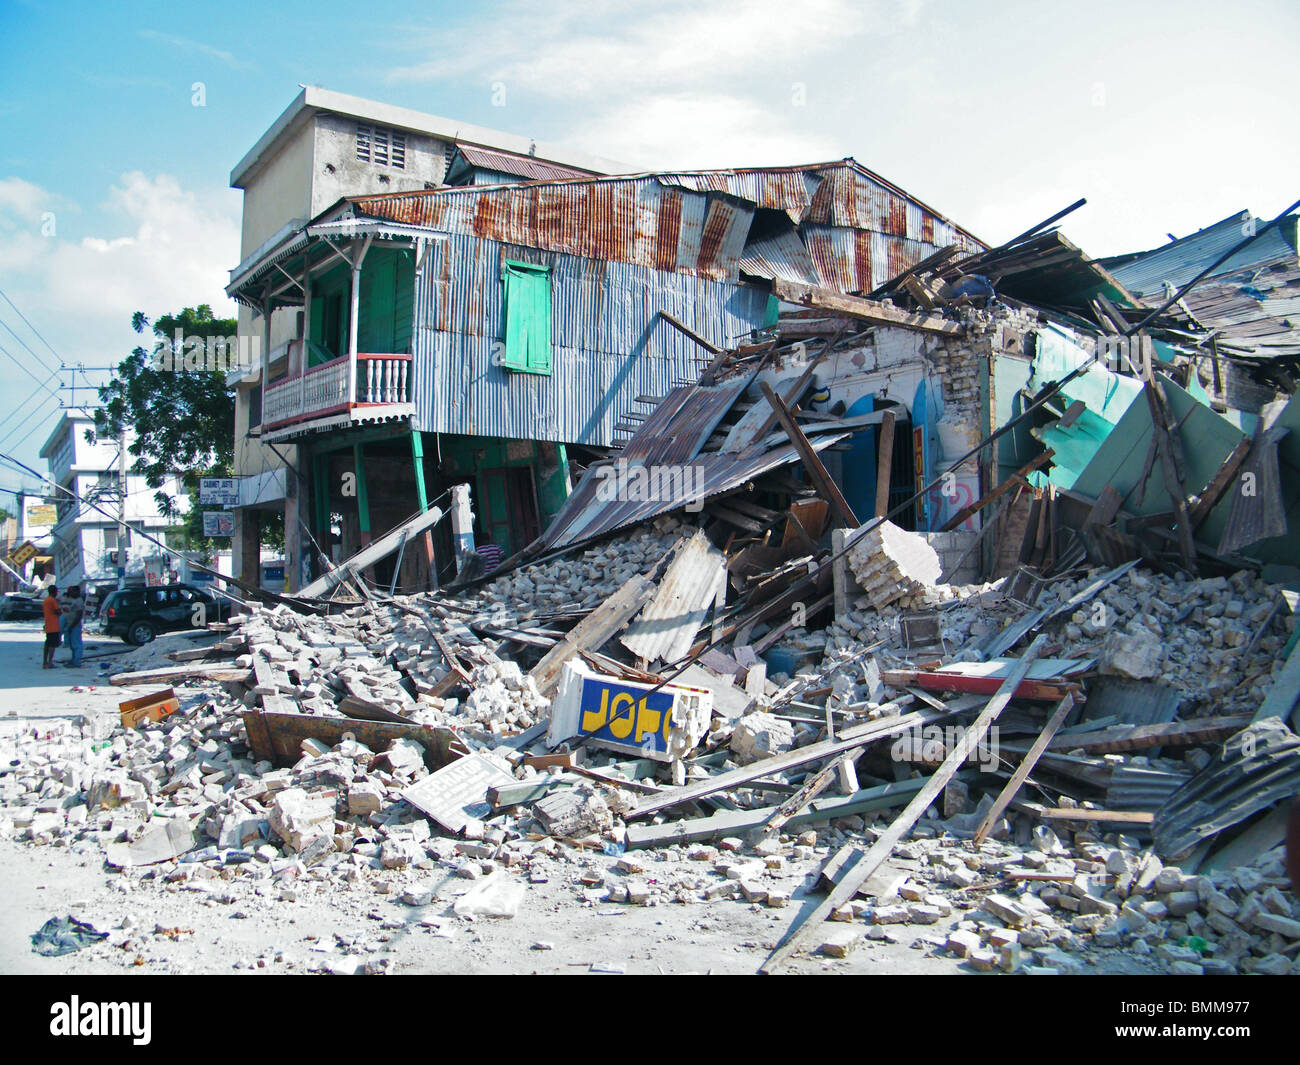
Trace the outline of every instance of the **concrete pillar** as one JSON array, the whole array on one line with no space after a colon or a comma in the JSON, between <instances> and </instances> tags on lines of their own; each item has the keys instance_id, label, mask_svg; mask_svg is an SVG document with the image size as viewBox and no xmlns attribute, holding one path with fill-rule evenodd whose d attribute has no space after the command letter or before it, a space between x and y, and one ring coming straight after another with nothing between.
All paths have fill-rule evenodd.
<instances>
[{"instance_id":1,"label":"concrete pillar","mask_svg":"<svg viewBox=\"0 0 1300 1065\"><path fill-rule=\"evenodd\" d=\"M301 505L303 501L303 494L295 477L290 475L286 477L286 495L284 511L285 551L285 593L296 592L302 585L303 540L301 520Z\"/></svg>"},{"instance_id":2,"label":"concrete pillar","mask_svg":"<svg viewBox=\"0 0 1300 1065\"><path fill-rule=\"evenodd\" d=\"M234 514L234 534L232 538L232 574L237 578L251 585L260 587L260 551L259 516L257 511L250 509L237 509Z\"/></svg>"},{"instance_id":3,"label":"concrete pillar","mask_svg":"<svg viewBox=\"0 0 1300 1065\"><path fill-rule=\"evenodd\" d=\"M470 486L466 484L457 484L450 489L450 516L457 569L459 571L463 555L475 549L473 526L474 517L470 503Z\"/></svg>"}]
</instances>

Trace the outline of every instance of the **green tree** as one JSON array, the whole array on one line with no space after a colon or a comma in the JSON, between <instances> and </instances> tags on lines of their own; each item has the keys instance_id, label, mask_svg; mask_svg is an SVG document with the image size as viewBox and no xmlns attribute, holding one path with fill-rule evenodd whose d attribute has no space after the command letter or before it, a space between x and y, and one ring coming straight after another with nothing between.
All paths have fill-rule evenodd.
<instances>
[{"instance_id":1,"label":"green tree","mask_svg":"<svg viewBox=\"0 0 1300 1065\"><path fill-rule=\"evenodd\" d=\"M200 357L201 369L185 369L184 354L170 351L176 337L209 339L235 337L237 320L214 318L210 305L204 304L160 317L151 324L156 339L152 348L137 347L120 363L110 384L98 389L102 407L95 412L95 433L102 438L115 437L126 427L135 433L130 449L133 472L143 475L147 485L155 490L155 501L161 514L174 517L180 509L163 488L170 478L178 478L189 495L190 507L183 535L186 547L211 552L218 544L202 535L202 510L197 497L200 478L232 476L235 409L234 392L226 386L224 369L207 367L208 361ZM143 335L150 329L149 319L139 310L131 317L134 330Z\"/></svg>"}]
</instances>

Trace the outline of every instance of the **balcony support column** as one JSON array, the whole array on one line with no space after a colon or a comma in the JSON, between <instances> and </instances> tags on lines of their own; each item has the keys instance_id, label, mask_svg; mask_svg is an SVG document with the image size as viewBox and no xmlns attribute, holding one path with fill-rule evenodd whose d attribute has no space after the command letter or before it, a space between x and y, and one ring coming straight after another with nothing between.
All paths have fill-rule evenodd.
<instances>
[{"instance_id":1,"label":"balcony support column","mask_svg":"<svg viewBox=\"0 0 1300 1065\"><path fill-rule=\"evenodd\" d=\"M354 251L354 257L351 263L351 281L348 352L349 356L349 371L348 398L349 408L357 403L358 343L361 269L365 257L373 240L373 235L368 235L360 247Z\"/></svg>"},{"instance_id":2,"label":"balcony support column","mask_svg":"<svg viewBox=\"0 0 1300 1065\"><path fill-rule=\"evenodd\" d=\"M424 457L422 433L414 429L411 434L411 446L418 503L421 513L428 509L429 503L424 472ZM425 530L422 538L429 579L429 587L433 590L437 590L438 584L434 547L431 530Z\"/></svg>"}]
</instances>

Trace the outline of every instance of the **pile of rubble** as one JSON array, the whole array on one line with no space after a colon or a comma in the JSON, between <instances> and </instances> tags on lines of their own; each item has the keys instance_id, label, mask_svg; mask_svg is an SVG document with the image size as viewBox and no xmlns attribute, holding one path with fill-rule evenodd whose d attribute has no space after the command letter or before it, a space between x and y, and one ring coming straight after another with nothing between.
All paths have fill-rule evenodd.
<instances>
[{"instance_id":1,"label":"pile of rubble","mask_svg":"<svg viewBox=\"0 0 1300 1065\"><path fill-rule=\"evenodd\" d=\"M582 906L702 904L723 898L769 910L841 882L847 865L890 833L900 807L916 801L967 725L1017 661L951 653L949 665L923 675L898 623L924 602L939 620L939 649L989 647L1034 609L1052 626L1054 644L1033 681L1083 702L1083 682L1112 675L1137 684L1161 678L1184 695L1180 720L1156 724L1163 751L1121 721L1055 723L1064 741L1043 753L1029 799L996 808L994 798L1040 724L1028 698L1004 718L1001 753L975 772L963 764L908 824L881 867L831 912L809 945L834 958L881 940L960 958L977 970L1077 972L1104 958L1172 972L1296 972L1300 962L1300 916L1272 836L1233 867L1185 871L1150 843L1151 810L1125 810L1117 826L1097 817L1131 772L1161 781L1154 808L1208 770L1222 715L1255 710L1268 692L1295 620L1274 608L1276 589L1248 573L1200 580L1130 569L1047 582L1032 609L1007 598L1000 582L963 588L935 586L936 569L903 530L886 531L858 570L868 585L823 632L790 626L773 649L798 648L808 668L767 676L761 658L708 651L677 683L711 695L712 716L690 752L632 737L610 744L584 709L582 735L546 740L557 688L541 689L547 659L589 662L564 683L593 683L610 692L674 692L674 674L617 661L613 636L645 596L585 645L547 628L563 613L589 627L670 558L684 531L666 519L574 559L521 568L460 599L434 594L379 600L329 615L257 607L220 630L211 661L183 665L202 692L162 719L96 736L91 723L57 724L0 741L0 836L103 855L131 889L198 890L210 904L344 897L359 887L414 907L433 903L435 869L487 885L456 903L453 915L515 914L531 887L563 880ZM905 606L872 598L873 575L888 571L896 586L909 580ZM934 750L893 746L936 726L950 731ZM292 746L261 750L258 729L286 728ZM997 669L988 688L961 667ZM1172 739L1204 717L1211 732ZM649 726L669 734L671 708Z\"/></svg>"}]
</instances>

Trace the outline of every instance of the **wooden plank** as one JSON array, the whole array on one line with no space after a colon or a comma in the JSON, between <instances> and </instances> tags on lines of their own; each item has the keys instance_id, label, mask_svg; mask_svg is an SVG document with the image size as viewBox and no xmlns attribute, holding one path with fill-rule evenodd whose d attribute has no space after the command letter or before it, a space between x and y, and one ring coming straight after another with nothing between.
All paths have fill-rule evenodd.
<instances>
[{"instance_id":1,"label":"wooden plank","mask_svg":"<svg viewBox=\"0 0 1300 1065\"><path fill-rule=\"evenodd\" d=\"M715 356L724 353L724 349L715 345L687 326L674 316L666 311L660 310L659 316L688 338Z\"/></svg>"},{"instance_id":2,"label":"wooden plank","mask_svg":"<svg viewBox=\"0 0 1300 1065\"><path fill-rule=\"evenodd\" d=\"M1177 441L1176 428L1172 432L1167 418L1168 404L1157 374L1149 373L1143 390L1148 403L1166 488L1176 516L1178 545L1187 569L1195 569L1196 549L1193 537L1189 511L1183 480L1184 467L1179 460L1181 448Z\"/></svg>"},{"instance_id":3,"label":"wooden plank","mask_svg":"<svg viewBox=\"0 0 1300 1065\"><path fill-rule=\"evenodd\" d=\"M1300 643L1289 655L1283 668L1269 689L1259 710L1252 719L1257 722L1270 717L1279 717L1285 722L1289 716L1293 726L1300 727L1300 711L1296 710L1297 701L1300 700Z\"/></svg>"},{"instance_id":4,"label":"wooden plank","mask_svg":"<svg viewBox=\"0 0 1300 1065\"><path fill-rule=\"evenodd\" d=\"M868 852L846 872L839 884L802 924L797 924L759 970L771 973L795 952L832 912L852 900L860 887L888 858L901 839L917 822L983 739L996 719L1010 702L1033 661L1047 644L1047 636L1039 635L1030 645L1012 673L963 735L962 739L903 811L877 839Z\"/></svg>"},{"instance_id":5,"label":"wooden plank","mask_svg":"<svg viewBox=\"0 0 1300 1065\"><path fill-rule=\"evenodd\" d=\"M846 296L829 289L801 284L777 278L772 281L772 293L779 299L850 317L875 324L901 326L944 335L959 336L964 334L964 327L938 315L911 313L885 303L857 297Z\"/></svg>"},{"instance_id":6,"label":"wooden plank","mask_svg":"<svg viewBox=\"0 0 1300 1065\"><path fill-rule=\"evenodd\" d=\"M171 667L115 674L110 677L110 684L118 686L165 682L170 683L187 680L248 682L253 676L253 671L249 669L241 669L226 665L182 665Z\"/></svg>"},{"instance_id":7,"label":"wooden plank","mask_svg":"<svg viewBox=\"0 0 1300 1065\"><path fill-rule=\"evenodd\" d=\"M1098 497L1083 523L1085 529L1095 525L1108 526L1113 522L1123 503L1123 495L1116 489L1108 483Z\"/></svg>"},{"instance_id":8,"label":"wooden plank","mask_svg":"<svg viewBox=\"0 0 1300 1065\"><path fill-rule=\"evenodd\" d=\"M888 501L891 482L893 452L895 436L896 412L891 409L884 412L880 428L879 438L880 444L877 457L876 494L874 516L883 519L888 513Z\"/></svg>"},{"instance_id":9,"label":"wooden plank","mask_svg":"<svg viewBox=\"0 0 1300 1065\"><path fill-rule=\"evenodd\" d=\"M433 507L423 513L415 516L356 553L323 576L303 587L296 595L303 598L319 598L356 574L366 569L396 550L405 540L425 531L441 520L443 513L438 507Z\"/></svg>"},{"instance_id":10,"label":"wooden plank","mask_svg":"<svg viewBox=\"0 0 1300 1065\"><path fill-rule=\"evenodd\" d=\"M646 577L638 574L630 579L611 597L595 609L549 651L529 673L536 683L539 692L549 698L557 687L563 665L581 650L595 650L608 641L655 593L656 585Z\"/></svg>"},{"instance_id":11,"label":"wooden plank","mask_svg":"<svg viewBox=\"0 0 1300 1065\"><path fill-rule=\"evenodd\" d=\"M848 554L845 548L849 531L845 529L836 529L831 532L833 597L836 620L846 618L849 612L849 593L855 586L848 567Z\"/></svg>"},{"instance_id":12,"label":"wooden plank","mask_svg":"<svg viewBox=\"0 0 1300 1065\"><path fill-rule=\"evenodd\" d=\"M1138 726L1110 728L1087 733L1058 735L1047 745L1049 750L1082 750L1095 753L1107 753L1141 749L1165 745L1178 746L1207 743L1227 738L1251 724L1251 715L1243 714Z\"/></svg>"},{"instance_id":13,"label":"wooden plank","mask_svg":"<svg viewBox=\"0 0 1300 1065\"><path fill-rule=\"evenodd\" d=\"M1052 739L1075 705L1073 695L1067 695L1058 705L1029 750L997 798L978 828L973 839L974 846L978 849L992 827L1001 816L1029 776Z\"/></svg>"},{"instance_id":14,"label":"wooden plank","mask_svg":"<svg viewBox=\"0 0 1300 1065\"><path fill-rule=\"evenodd\" d=\"M1081 808L1051 807L1042 807L1035 804L1020 804L1042 819L1053 820L1085 821L1107 823L1154 824L1155 814L1147 811L1121 811Z\"/></svg>"},{"instance_id":15,"label":"wooden plank","mask_svg":"<svg viewBox=\"0 0 1300 1065\"><path fill-rule=\"evenodd\" d=\"M219 649L219 645L210 645L205 647L171 651L166 653L165 657L172 661L180 663L195 661L200 661L205 658L223 658L223 650Z\"/></svg>"},{"instance_id":16,"label":"wooden plank","mask_svg":"<svg viewBox=\"0 0 1300 1065\"><path fill-rule=\"evenodd\" d=\"M1192 500L1189 512L1189 519L1193 532L1204 522L1226 493L1245 462L1251 450L1252 442L1249 437L1243 437L1224 462L1212 480L1200 494Z\"/></svg>"},{"instance_id":17,"label":"wooden plank","mask_svg":"<svg viewBox=\"0 0 1300 1065\"><path fill-rule=\"evenodd\" d=\"M835 756L856 747L940 720L947 720L951 715L932 712L915 712L868 722L844 730L837 740L823 740L799 749L752 763L686 786L669 790L641 803L628 814L629 818L647 816L670 807L697 800L706 796L803 765Z\"/></svg>"},{"instance_id":18,"label":"wooden plank","mask_svg":"<svg viewBox=\"0 0 1300 1065\"><path fill-rule=\"evenodd\" d=\"M776 417L799 453L806 470L823 498L827 501L845 526L856 529L861 524L846 500L786 406L767 382L763 381L759 386L772 407Z\"/></svg>"},{"instance_id":19,"label":"wooden plank","mask_svg":"<svg viewBox=\"0 0 1300 1065\"><path fill-rule=\"evenodd\" d=\"M840 758L831 760L817 773L800 787L792 796L777 807L770 818L764 821L755 834L760 838L769 837L779 832L790 819L800 812L829 785L836 776ZM841 757L853 757L860 753L863 748L859 747L851 750Z\"/></svg>"},{"instance_id":20,"label":"wooden plank","mask_svg":"<svg viewBox=\"0 0 1300 1065\"><path fill-rule=\"evenodd\" d=\"M914 671L883 671L881 676L884 683L893 687L902 688L919 687L935 691L951 691L984 695L991 695L997 692L1002 682L997 676L969 676L955 673ZM1034 680L1025 680L1016 688L1015 697L1038 701L1058 701L1072 692L1073 688L1070 684L1050 684Z\"/></svg>"},{"instance_id":21,"label":"wooden plank","mask_svg":"<svg viewBox=\"0 0 1300 1065\"><path fill-rule=\"evenodd\" d=\"M657 824L634 824L627 827L627 847L631 849L697 841L744 834L758 827L772 816L777 807L765 807L756 809L723 811L709 816ZM814 799L810 808L795 814L785 823L788 828L827 822L843 817L896 807L905 803L919 790L923 783L920 779L911 779L861 790L850 796L833 796Z\"/></svg>"},{"instance_id":22,"label":"wooden plank","mask_svg":"<svg viewBox=\"0 0 1300 1065\"><path fill-rule=\"evenodd\" d=\"M305 739L318 739L332 747L342 741L344 734L349 733L374 751L383 751L397 738L408 738L418 743L426 750L425 763L431 769L436 769L457 757L458 750L452 745L460 742L451 730L408 722L404 724L348 718L331 718L302 714L280 714L249 710L241 715L252 750L257 759L270 761L278 765L292 765L302 757L301 742Z\"/></svg>"},{"instance_id":23,"label":"wooden plank","mask_svg":"<svg viewBox=\"0 0 1300 1065\"><path fill-rule=\"evenodd\" d=\"M816 369L847 330L847 324L838 329L825 343L817 354L810 360L801 374L787 390L784 400L787 405L796 404L811 382ZM746 447L760 444L776 424L777 417L774 411L769 413L761 423L757 431L747 436L742 442L739 438L739 429L748 420L748 415L738 423L721 450L725 452L742 450Z\"/></svg>"},{"instance_id":24,"label":"wooden plank","mask_svg":"<svg viewBox=\"0 0 1300 1065\"><path fill-rule=\"evenodd\" d=\"M1025 476L1051 460L1054 456L1054 450L1047 449L977 500L965 507L946 522L940 531L952 531L961 525L973 515L1014 487L1029 486Z\"/></svg>"}]
</instances>

